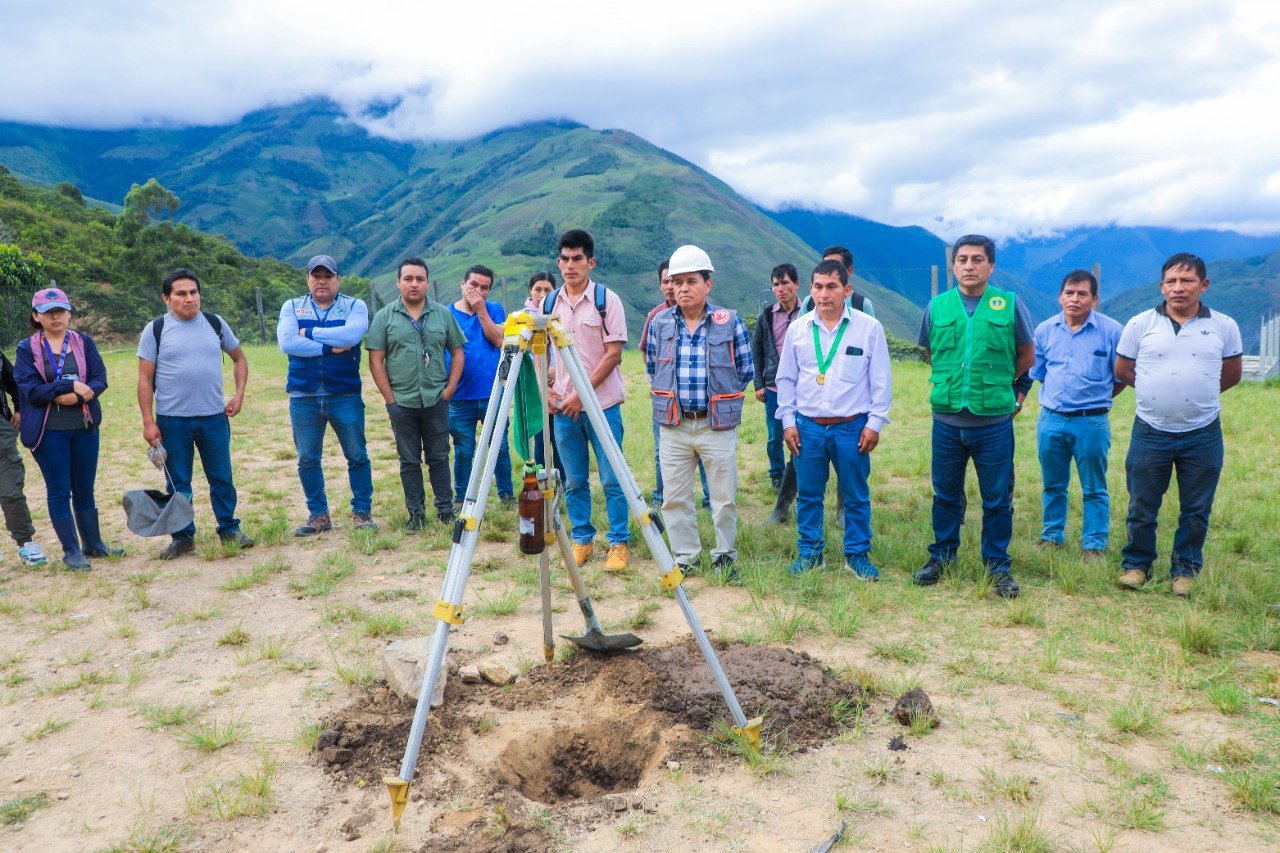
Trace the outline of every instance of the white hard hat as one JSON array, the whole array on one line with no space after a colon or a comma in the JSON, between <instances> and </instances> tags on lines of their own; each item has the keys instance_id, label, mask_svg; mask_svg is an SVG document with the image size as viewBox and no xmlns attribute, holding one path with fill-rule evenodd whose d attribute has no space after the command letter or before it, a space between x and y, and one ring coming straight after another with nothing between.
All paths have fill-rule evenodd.
<instances>
[{"instance_id":1,"label":"white hard hat","mask_svg":"<svg viewBox=\"0 0 1280 853\"><path fill-rule=\"evenodd\" d=\"M705 251L694 245L682 245L672 255L669 262L668 275L702 271L713 272L714 268L708 255Z\"/></svg>"}]
</instances>

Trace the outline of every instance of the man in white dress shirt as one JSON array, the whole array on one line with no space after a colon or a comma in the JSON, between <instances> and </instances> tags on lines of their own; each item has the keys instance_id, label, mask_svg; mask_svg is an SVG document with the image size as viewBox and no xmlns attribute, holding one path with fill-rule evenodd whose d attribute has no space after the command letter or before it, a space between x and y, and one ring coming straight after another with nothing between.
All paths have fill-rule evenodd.
<instances>
[{"instance_id":1,"label":"man in white dress shirt","mask_svg":"<svg viewBox=\"0 0 1280 853\"><path fill-rule=\"evenodd\" d=\"M838 487L844 503L843 551L847 568L862 580L878 581L878 571L868 558L872 540L869 487L870 457L889 418L891 387L889 353L882 323L862 312L845 307L852 289L844 266L837 261L824 260L812 271L810 291L816 308L792 322L785 337L776 378L778 393L777 416L784 426L784 441L793 455L797 478L798 557L789 569L795 575L822 565L824 558L824 496L831 467L836 469Z\"/></svg>"}]
</instances>

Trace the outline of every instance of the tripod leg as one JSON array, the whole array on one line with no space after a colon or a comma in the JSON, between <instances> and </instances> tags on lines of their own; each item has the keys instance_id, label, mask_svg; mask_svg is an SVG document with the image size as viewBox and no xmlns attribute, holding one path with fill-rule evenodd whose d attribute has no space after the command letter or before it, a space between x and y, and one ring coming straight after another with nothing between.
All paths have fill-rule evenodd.
<instances>
[{"instance_id":1,"label":"tripod leg","mask_svg":"<svg viewBox=\"0 0 1280 853\"><path fill-rule=\"evenodd\" d=\"M479 484L480 488L478 500L471 491L477 487L474 481L469 487L463 515L455 522L452 547L439 598L433 612L438 624L432 639L428 661L398 777L383 777L392 801L392 822L397 829L407 799L430 710L430 701L438 681L446 650L450 627L462 623L463 598L478 537L478 533L497 457L496 442L500 441L513 404L516 381L523 353L517 346L505 350L499 374L503 379L501 401L495 406L492 396L486 415L484 434L489 438ZM474 516L466 511L474 506Z\"/></svg>"},{"instance_id":2,"label":"tripod leg","mask_svg":"<svg viewBox=\"0 0 1280 853\"><path fill-rule=\"evenodd\" d=\"M708 638L682 586L683 575L679 570L658 528L655 514L644 502L639 486L608 426L603 412L575 346L569 343L557 347L563 367L567 370L608 460L618 478L632 514L639 523L641 532L661 570L663 587L673 592L687 622L721 692L739 733L753 746L758 742L761 722L757 719L748 721Z\"/></svg>"}]
</instances>

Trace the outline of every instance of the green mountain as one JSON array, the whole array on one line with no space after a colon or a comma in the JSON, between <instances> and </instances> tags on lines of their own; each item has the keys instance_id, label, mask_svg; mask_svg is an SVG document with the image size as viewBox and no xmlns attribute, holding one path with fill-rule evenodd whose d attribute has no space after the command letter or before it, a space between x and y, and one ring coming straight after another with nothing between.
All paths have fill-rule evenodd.
<instances>
[{"instance_id":1,"label":"green mountain","mask_svg":"<svg viewBox=\"0 0 1280 853\"><path fill-rule=\"evenodd\" d=\"M22 183L4 167L0 165L0 343L7 347L27 331L31 293L55 280L71 296L79 326L98 335L119 340L134 340L146 322L164 311L159 288L166 272L181 265L199 271L204 307L226 317L240 337L254 341L259 333L256 297L261 291L269 337L274 335L274 315L283 300L297 292L305 278L301 270L275 260L247 258L225 238L209 236L168 219L179 200L155 182L133 187L124 197L119 214L88 202L77 186L64 182L53 189ZM357 277L346 283L349 289L367 292L368 281Z\"/></svg>"},{"instance_id":2,"label":"green mountain","mask_svg":"<svg viewBox=\"0 0 1280 853\"><path fill-rule=\"evenodd\" d=\"M334 255L344 270L374 278L385 296L397 261L411 254L426 258L441 299L451 299L464 270L472 263L486 263L499 273L498 297L510 307L522 304L529 274L553 266L555 237L571 227L584 227L597 239L597 278L622 296L634 332L657 299L656 264L682 242L705 247L717 267L713 298L751 317L771 298L768 273L775 264L789 260L803 270L818 258L808 245L709 173L623 130L596 131L570 122L538 123L500 130L469 141L411 144L375 139L327 103L309 102L286 108L257 112L230 127L165 130L86 131L0 124L0 159L23 176L48 183L71 180L93 198L118 199L127 185L154 177L183 201L176 218L195 228L224 235L249 254L274 256L297 263L320 251ZM889 289L866 281L854 283L869 294L887 328L901 337L914 336L920 309Z\"/></svg>"},{"instance_id":3,"label":"green mountain","mask_svg":"<svg viewBox=\"0 0 1280 853\"><path fill-rule=\"evenodd\" d=\"M1256 353L1259 341L1261 320L1280 311L1280 251L1251 258L1215 261L1206 265L1210 285L1202 300L1209 306L1230 316L1239 324L1246 353ZM1150 282L1127 290L1102 303L1101 310L1122 322L1160 302L1161 298L1157 276L1153 276Z\"/></svg>"}]
</instances>

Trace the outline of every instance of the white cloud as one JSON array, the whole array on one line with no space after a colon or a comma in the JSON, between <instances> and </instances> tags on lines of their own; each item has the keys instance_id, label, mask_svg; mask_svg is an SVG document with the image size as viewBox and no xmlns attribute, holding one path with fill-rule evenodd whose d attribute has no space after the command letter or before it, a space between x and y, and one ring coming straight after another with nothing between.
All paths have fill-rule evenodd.
<instances>
[{"instance_id":1,"label":"white cloud","mask_svg":"<svg viewBox=\"0 0 1280 853\"><path fill-rule=\"evenodd\" d=\"M0 118L91 127L231 122L248 110L324 94L374 131L399 138L462 138L526 120L567 117L598 127L625 127L704 166L758 202L831 207L897 224L923 224L946 235L982 227L999 236L1110 222L1280 232L1280 115L1280 10L1267 2L1107 0L1035 5L1016 0L908 0L892 4L817 2L794 8L772 3L654 0L617 9L582 4L329 2L111 2L99 4L5 0L5 48L0 67ZM369 104L397 106L366 114Z\"/></svg>"}]
</instances>

